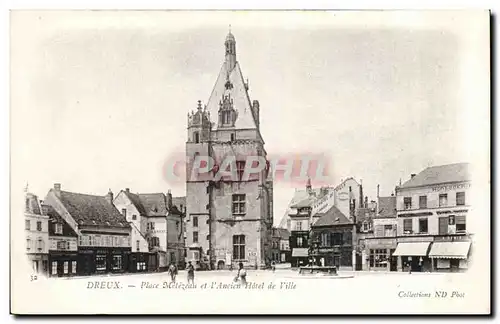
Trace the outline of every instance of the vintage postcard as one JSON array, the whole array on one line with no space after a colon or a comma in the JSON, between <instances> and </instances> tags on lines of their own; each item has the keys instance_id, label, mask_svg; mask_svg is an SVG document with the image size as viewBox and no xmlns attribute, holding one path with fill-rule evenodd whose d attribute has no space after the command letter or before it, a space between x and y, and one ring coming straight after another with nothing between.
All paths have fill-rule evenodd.
<instances>
[{"instance_id":1,"label":"vintage postcard","mask_svg":"<svg viewBox=\"0 0 500 324\"><path fill-rule=\"evenodd\" d=\"M10 247L11 313L16 314L490 314L490 14L488 10L392 11L321 11L15 10L10 13L11 181Z\"/></svg>"}]
</instances>

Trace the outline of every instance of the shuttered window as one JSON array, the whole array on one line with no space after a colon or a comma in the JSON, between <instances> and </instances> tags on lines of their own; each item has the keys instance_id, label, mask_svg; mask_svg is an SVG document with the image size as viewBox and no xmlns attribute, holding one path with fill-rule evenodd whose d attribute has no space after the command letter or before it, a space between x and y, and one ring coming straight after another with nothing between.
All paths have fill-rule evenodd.
<instances>
[{"instance_id":1,"label":"shuttered window","mask_svg":"<svg viewBox=\"0 0 500 324\"><path fill-rule=\"evenodd\" d=\"M439 234L441 235L448 234L448 217L439 217Z\"/></svg>"},{"instance_id":2,"label":"shuttered window","mask_svg":"<svg viewBox=\"0 0 500 324\"><path fill-rule=\"evenodd\" d=\"M466 216L456 216L456 231L458 232L462 232L466 231Z\"/></svg>"}]
</instances>

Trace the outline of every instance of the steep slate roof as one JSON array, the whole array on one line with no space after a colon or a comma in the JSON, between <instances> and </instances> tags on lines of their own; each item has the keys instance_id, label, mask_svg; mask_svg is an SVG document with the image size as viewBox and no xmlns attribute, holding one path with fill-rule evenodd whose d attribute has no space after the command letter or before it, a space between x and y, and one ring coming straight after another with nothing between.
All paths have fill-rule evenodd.
<instances>
[{"instance_id":1,"label":"steep slate roof","mask_svg":"<svg viewBox=\"0 0 500 324\"><path fill-rule=\"evenodd\" d=\"M42 205L42 207L46 213L50 218L49 226L48 230L50 236L58 235L62 235L60 234L56 234L54 228L53 224L55 223L59 223L63 225L63 235L66 236L70 236L75 237L79 236L77 234L71 227L59 214L52 206L48 205Z\"/></svg>"},{"instance_id":2,"label":"steep slate roof","mask_svg":"<svg viewBox=\"0 0 500 324\"><path fill-rule=\"evenodd\" d=\"M429 167L425 169L418 174L413 178L404 183L400 188L409 188L413 187L446 183L467 181L471 180L469 172L469 163L456 163L454 164L442 165Z\"/></svg>"},{"instance_id":3,"label":"steep slate roof","mask_svg":"<svg viewBox=\"0 0 500 324\"><path fill-rule=\"evenodd\" d=\"M213 124L213 130L218 129L218 120L219 102L223 99L223 95L229 93L233 101L233 105L238 114L235 123L235 129L257 129L256 124L251 107L252 107L240 67L237 61L232 71L227 71L227 66L224 62L223 64L207 104L207 110L209 111ZM233 88L227 91L225 85L228 79L232 83Z\"/></svg>"},{"instance_id":4,"label":"steep slate roof","mask_svg":"<svg viewBox=\"0 0 500 324\"><path fill-rule=\"evenodd\" d=\"M184 208L186 205L186 197L184 196L180 197L173 197L172 200L173 205L177 207L177 209L181 211L182 213L181 206Z\"/></svg>"},{"instance_id":5,"label":"steep slate roof","mask_svg":"<svg viewBox=\"0 0 500 324\"><path fill-rule=\"evenodd\" d=\"M149 194L137 194L146 212L147 216L167 216L168 212L165 194L161 193L153 193Z\"/></svg>"},{"instance_id":6,"label":"steep slate roof","mask_svg":"<svg viewBox=\"0 0 500 324\"><path fill-rule=\"evenodd\" d=\"M126 219L113 205L109 203L104 196L99 196L69 192L65 191L60 191L60 200L70 214L77 223L81 225L94 225L105 226L130 227Z\"/></svg>"},{"instance_id":7,"label":"steep slate roof","mask_svg":"<svg viewBox=\"0 0 500 324\"><path fill-rule=\"evenodd\" d=\"M169 212L167 204L167 196L162 193L156 193L136 194L124 191L125 193L137 209L141 215L152 217L157 216L167 216ZM180 210L181 203L184 207L186 203L186 197L176 197L172 199L172 207L169 213L180 215L182 214L182 210Z\"/></svg>"},{"instance_id":8,"label":"steep slate roof","mask_svg":"<svg viewBox=\"0 0 500 324\"><path fill-rule=\"evenodd\" d=\"M396 216L396 196L391 196L387 197L379 197L378 199L379 209L379 213L376 217L383 218L395 218Z\"/></svg>"},{"instance_id":9,"label":"steep slate roof","mask_svg":"<svg viewBox=\"0 0 500 324\"><path fill-rule=\"evenodd\" d=\"M125 195L129 198L132 203L136 208L141 215L147 215L146 211L143 205L142 204L141 200L137 194L132 194L134 193L124 191Z\"/></svg>"},{"instance_id":10,"label":"steep slate roof","mask_svg":"<svg viewBox=\"0 0 500 324\"><path fill-rule=\"evenodd\" d=\"M352 224L352 223L336 206L332 206L326 213L317 214L321 216L320 217L311 227L327 226L344 225L348 224Z\"/></svg>"},{"instance_id":11,"label":"steep slate roof","mask_svg":"<svg viewBox=\"0 0 500 324\"><path fill-rule=\"evenodd\" d=\"M25 212L28 213L39 215L43 215L42 211L39 204L38 197L35 195L31 193L26 193L25 202L26 200L25 208Z\"/></svg>"}]
</instances>

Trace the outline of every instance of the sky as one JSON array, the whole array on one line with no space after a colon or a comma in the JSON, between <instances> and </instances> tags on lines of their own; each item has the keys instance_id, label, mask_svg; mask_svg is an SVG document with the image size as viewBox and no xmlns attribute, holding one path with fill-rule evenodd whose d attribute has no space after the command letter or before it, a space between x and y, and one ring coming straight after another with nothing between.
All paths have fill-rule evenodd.
<instances>
[{"instance_id":1,"label":"sky","mask_svg":"<svg viewBox=\"0 0 500 324\"><path fill-rule=\"evenodd\" d=\"M249 84L251 100L259 100L261 130L269 155L319 153L329 158L333 185L350 176L362 182L365 195L374 200L378 183L381 195L390 195L396 185L431 165L471 161L478 152L469 136L478 124L474 122L475 97L484 85L475 79L486 61L484 41L475 31L490 27L476 23L478 16L459 12L425 13L381 12L173 12L125 11L19 12L11 14L11 184L14 191L28 184L29 190L43 198L54 183L61 183L62 190L103 195L110 189L114 192L127 188L134 192L171 192L175 196L185 196L185 184L168 182L163 175L164 164L173 156L183 156L187 137L187 112L196 109L198 99L206 104L224 58L224 43L229 23L236 40L237 59ZM283 215L297 185L278 181L274 186L274 216L276 225Z\"/></svg>"}]
</instances>

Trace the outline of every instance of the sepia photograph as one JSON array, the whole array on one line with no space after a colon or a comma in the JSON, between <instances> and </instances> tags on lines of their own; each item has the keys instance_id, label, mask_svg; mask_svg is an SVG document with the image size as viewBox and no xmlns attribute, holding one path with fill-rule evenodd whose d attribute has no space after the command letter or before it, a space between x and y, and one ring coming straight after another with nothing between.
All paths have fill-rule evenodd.
<instances>
[{"instance_id":1,"label":"sepia photograph","mask_svg":"<svg viewBox=\"0 0 500 324\"><path fill-rule=\"evenodd\" d=\"M367 10L363 11L321 10L11 10L10 15L10 293L12 314L237 314L302 315L491 314L490 105L490 11L478 10Z\"/></svg>"}]
</instances>

